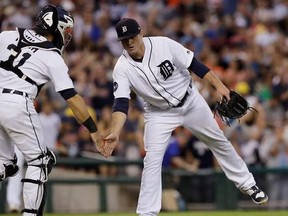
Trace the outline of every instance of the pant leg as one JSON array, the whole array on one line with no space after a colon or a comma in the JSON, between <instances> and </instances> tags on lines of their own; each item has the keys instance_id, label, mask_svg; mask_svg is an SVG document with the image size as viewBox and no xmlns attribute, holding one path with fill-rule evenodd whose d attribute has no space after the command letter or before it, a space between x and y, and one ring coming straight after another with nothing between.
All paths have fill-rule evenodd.
<instances>
[{"instance_id":1,"label":"pant leg","mask_svg":"<svg viewBox=\"0 0 288 216\"><path fill-rule=\"evenodd\" d=\"M46 150L43 143L43 133L41 124L37 113L34 107L33 101L27 98L20 96L7 94L4 99L2 94L2 98L0 111L3 111L6 115L2 120L6 123L2 123L10 138L23 154L28 166L25 175L25 179L27 179L31 182L24 182L23 191L24 209L38 211L42 211L42 203L45 203L44 195L45 193L45 183L47 180L48 175L44 168L47 163L47 158L43 157L36 159L40 156L45 154ZM37 214L25 212L22 216L34 216ZM5 110L9 110L10 111L5 113Z\"/></svg>"},{"instance_id":2,"label":"pant leg","mask_svg":"<svg viewBox=\"0 0 288 216\"><path fill-rule=\"evenodd\" d=\"M11 209L16 209L20 210L22 202L22 194L23 184L21 181L24 176L25 171L24 168L24 162L25 162L23 154L21 153L17 147L15 147L15 152L17 156L17 164L19 167L19 172L15 176L8 179L7 190L6 194L8 206Z\"/></svg>"},{"instance_id":3,"label":"pant leg","mask_svg":"<svg viewBox=\"0 0 288 216\"><path fill-rule=\"evenodd\" d=\"M222 130L219 127L215 120L212 112L208 105L204 99L200 94L197 89L194 88L193 93L190 97L185 111L184 126L192 132L194 136L207 145L213 153L227 177L229 179L234 182L237 188L242 190L246 190L255 185L255 181L253 175L249 171L245 163L240 156L239 156L230 142L224 135Z\"/></svg>"},{"instance_id":4,"label":"pant leg","mask_svg":"<svg viewBox=\"0 0 288 216\"><path fill-rule=\"evenodd\" d=\"M159 212L161 208L162 194L162 163L163 157L173 130L179 125L179 116L174 113L161 111L163 112L153 112L145 115L145 126L144 141L146 153L144 160L144 168L143 168L141 184L137 208L136 212L141 216L156 216Z\"/></svg>"},{"instance_id":5,"label":"pant leg","mask_svg":"<svg viewBox=\"0 0 288 216\"><path fill-rule=\"evenodd\" d=\"M15 152L14 154L14 147L7 133L4 128L0 126L0 174L4 172L5 171L5 167L4 165L12 164L12 161L10 161L14 159Z\"/></svg>"}]
</instances>

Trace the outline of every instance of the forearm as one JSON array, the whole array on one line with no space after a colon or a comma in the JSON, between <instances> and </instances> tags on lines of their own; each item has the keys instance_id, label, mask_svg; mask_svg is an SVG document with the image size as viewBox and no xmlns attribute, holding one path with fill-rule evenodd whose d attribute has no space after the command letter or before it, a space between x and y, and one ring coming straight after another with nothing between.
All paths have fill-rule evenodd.
<instances>
[{"instance_id":1,"label":"forearm","mask_svg":"<svg viewBox=\"0 0 288 216\"><path fill-rule=\"evenodd\" d=\"M183 158L179 157L175 157L173 158L172 159L172 164L177 168L184 169L190 171L196 171L198 169L199 165L199 161L195 159L192 163L190 161L190 163L184 160Z\"/></svg>"},{"instance_id":2,"label":"forearm","mask_svg":"<svg viewBox=\"0 0 288 216\"><path fill-rule=\"evenodd\" d=\"M76 119L81 123L85 122L90 116L90 114L88 112L86 104L83 99L83 98L78 94L72 97L67 100L66 101L68 105L72 111Z\"/></svg>"},{"instance_id":3,"label":"forearm","mask_svg":"<svg viewBox=\"0 0 288 216\"><path fill-rule=\"evenodd\" d=\"M224 87L226 88L222 82L215 73L211 70L207 73L206 73L204 77L202 78L207 81L217 89L220 88Z\"/></svg>"},{"instance_id":4,"label":"forearm","mask_svg":"<svg viewBox=\"0 0 288 216\"><path fill-rule=\"evenodd\" d=\"M221 96L222 97L226 97L224 98L230 99L230 92L229 90L222 82L212 70L211 70L207 73L206 74L203 79L207 81L213 86L215 87L217 91Z\"/></svg>"},{"instance_id":5,"label":"forearm","mask_svg":"<svg viewBox=\"0 0 288 216\"><path fill-rule=\"evenodd\" d=\"M117 112L113 112L112 117L111 133L119 135L126 121L127 117L127 115L126 114L122 112L116 111Z\"/></svg>"},{"instance_id":6,"label":"forearm","mask_svg":"<svg viewBox=\"0 0 288 216\"><path fill-rule=\"evenodd\" d=\"M185 169L186 168L188 163L183 159L180 157L175 157L177 156L173 157L171 161L173 165L177 168Z\"/></svg>"}]
</instances>

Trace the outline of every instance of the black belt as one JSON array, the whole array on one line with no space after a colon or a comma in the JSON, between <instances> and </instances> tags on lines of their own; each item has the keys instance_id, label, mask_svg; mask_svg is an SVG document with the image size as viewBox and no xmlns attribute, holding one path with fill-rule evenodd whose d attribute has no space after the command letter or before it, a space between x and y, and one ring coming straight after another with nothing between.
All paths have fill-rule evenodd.
<instances>
[{"instance_id":1,"label":"black belt","mask_svg":"<svg viewBox=\"0 0 288 216\"><path fill-rule=\"evenodd\" d=\"M189 94L188 90L187 90L184 96L181 100L178 105L174 106L177 108L182 107L186 101L189 95Z\"/></svg>"},{"instance_id":2,"label":"black belt","mask_svg":"<svg viewBox=\"0 0 288 216\"><path fill-rule=\"evenodd\" d=\"M15 90L4 88L2 91L2 93L8 93L15 94L23 96L28 97L28 94L24 92L16 90Z\"/></svg>"}]
</instances>

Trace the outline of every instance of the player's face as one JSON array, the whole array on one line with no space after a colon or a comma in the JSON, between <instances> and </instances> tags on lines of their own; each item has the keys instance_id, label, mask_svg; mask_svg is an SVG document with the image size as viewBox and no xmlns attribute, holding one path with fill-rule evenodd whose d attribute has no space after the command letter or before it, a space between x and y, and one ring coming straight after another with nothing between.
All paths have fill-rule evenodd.
<instances>
[{"instance_id":1,"label":"player's face","mask_svg":"<svg viewBox=\"0 0 288 216\"><path fill-rule=\"evenodd\" d=\"M125 39L121 41L123 47L128 53L132 58L140 59L143 58L144 54L144 43L142 41L142 36L143 35L139 34L132 38L126 39Z\"/></svg>"}]
</instances>

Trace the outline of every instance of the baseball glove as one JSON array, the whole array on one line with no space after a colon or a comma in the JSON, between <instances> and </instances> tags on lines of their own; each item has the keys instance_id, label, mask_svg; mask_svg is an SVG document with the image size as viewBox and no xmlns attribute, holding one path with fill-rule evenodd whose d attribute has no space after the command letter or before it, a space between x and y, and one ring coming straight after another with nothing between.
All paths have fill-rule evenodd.
<instances>
[{"instance_id":1,"label":"baseball glove","mask_svg":"<svg viewBox=\"0 0 288 216\"><path fill-rule=\"evenodd\" d=\"M257 110L249 105L246 99L235 91L234 90L230 90L230 100L228 100L225 97L220 101L216 103L215 112L215 114L219 116L223 121L225 121L228 126L230 126L229 121L229 119L237 119L239 120L242 116L246 114L248 110L257 112Z\"/></svg>"}]
</instances>

